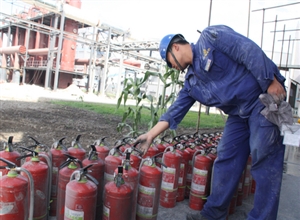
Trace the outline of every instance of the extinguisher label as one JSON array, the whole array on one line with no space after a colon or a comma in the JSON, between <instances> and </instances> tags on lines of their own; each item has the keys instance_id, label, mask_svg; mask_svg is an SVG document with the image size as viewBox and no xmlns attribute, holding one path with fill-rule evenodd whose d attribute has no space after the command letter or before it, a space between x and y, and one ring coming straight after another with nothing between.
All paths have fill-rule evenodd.
<instances>
[{"instance_id":1,"label":"extinguisher label","mask_svg":"<svg viewBox=\"0 0 300 220\"><path fill-rule=\"evenodd\" d=\"M65 220L84 220L84 212L82 211L78 211L72 210L68 208L65 205Z\"/></svg>"},{"instance_id":2,"label":"extinguisher label","mask_svg":"<svg viewBox=\"0 0 300 220\"><path fill-rule=\"evenodd\" d=\"M156 190L157 189L140 185L139 184L138 193L137 210L137 214L140 216L148 217L146 218L152 217L153 213L153 209L155 200L155 192Z\"/></svg>"},{"instance_id":3,"label":"extinguisher label","mask_svg":"<svg viewBox=\"0 0 300 220\"><path fill-rule=\"evenodd\" d=\"M183 180L185 173L184 174L185 165L186 164L182 163L180 165L180 172L178 182L179 184L183 184Z\"/></svg>"},{"instance_id":4,"label":"extinguisher label","mask_svg":"<svg viewBox=\"0 0 300 220\"><path fill-rule=\"evenodd\" d=\"M191 189L200 193L205 192L205 189L207 181L207 176L208 172L209 171L205 170L198 169L194 167L193 170L193 177L191 185Z\"/></svg>"},{"instance_id":5,"label":"extinguisher label","mask_svg":"<svg viewBox=\"0 0 300 220\"><path fill-rule=\"evenodd\" d=\"M16 202L0 202L0 215L13 214L18 212L18 208L17 207Z\"/></svg>"},{"instance_id":6,"label":"extinguisher label","mask_svg":"<svg viewBox=\"0 0 300 220\"><path fill-rule=\"evenodd\" d=\"M110 208L106 207L108 206L103 205L103 220L109 220L110 212Z\"/></svg>"},{"instance_id":7,"label":"extinguisher label","mask_svg":"<svg viewBox=\"0 0 300 220\"><path fill-rule=\"evenodd\" d=\"M168 191L172 191L174 190L175 178L176 170L175 168L167 167L168 168L163 167L163 173L161 187L162 189Z\"/></svg>"}]
</instances>

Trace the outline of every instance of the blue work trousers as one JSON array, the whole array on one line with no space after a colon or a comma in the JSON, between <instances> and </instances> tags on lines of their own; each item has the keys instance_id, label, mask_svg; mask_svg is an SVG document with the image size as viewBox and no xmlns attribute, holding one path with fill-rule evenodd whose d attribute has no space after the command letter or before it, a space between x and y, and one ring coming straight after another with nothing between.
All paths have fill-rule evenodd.
<instances>
[{"instance_id":1,"label":"blue work trousers","mask_svg":"<svg viewBox=\"0 0 300 220\"><path fill-rule=\"evenodd\" d=\"M217 149L217 158L214 164L212 179L212 188L211 193L201 213L204 216L211 220L226 219L231 199L238 186L239 180L247 162L250 152L252 159L252 163L251 174L256 182L256 189L254 197L254 206L248 215L248 220L275 220L277 216L282 178L283 168L283 162L285 147L282 143L283 139L277 126L267 120L259 112L265 107L258 101L249 118L241 118L237 116L229 116L225 126L223 135Z\"/></svg>"}]
</instances>

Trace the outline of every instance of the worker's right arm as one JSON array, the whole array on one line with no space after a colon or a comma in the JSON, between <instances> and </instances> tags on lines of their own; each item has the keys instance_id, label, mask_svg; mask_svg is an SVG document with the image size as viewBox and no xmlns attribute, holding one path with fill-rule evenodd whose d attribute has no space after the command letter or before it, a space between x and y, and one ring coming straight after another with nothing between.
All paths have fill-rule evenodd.
<instances>
[{"instance_id":1,"label":"worker's right arm","mask_svg":"<svg viewBox=\"0 0 300 220\"><path fill-rule=\"evenodd\" d=\"M142 153L143 151L143 156L148 150L148 149L153 141L158 135L164 131L169 128L169 123L165 121L159 121L153 128L146 133L142 135L139 136L136 141L141 143L137 147Z\"/></svg>"},{"instance_id":2,"label":"worker's right arm","mask_svg":"<svg viewBox=\"0 0 300 220\"><path fill-rule=\"evenodd\" d=\"M136 139L136 143L138 141L141 143L136 147L139 149L145 154L150 146L152 142L158 135L164 131L169 128L172 129L176 129L178 124L179 124L194 103L196 101L189 94L189 90L190 86L188 80L186 80L184 86L179 93L177 98L175 102L169 107L166 113L161 116L159 122L150 130L146 133L140 136Z\"/></svg>"}]
</instances>

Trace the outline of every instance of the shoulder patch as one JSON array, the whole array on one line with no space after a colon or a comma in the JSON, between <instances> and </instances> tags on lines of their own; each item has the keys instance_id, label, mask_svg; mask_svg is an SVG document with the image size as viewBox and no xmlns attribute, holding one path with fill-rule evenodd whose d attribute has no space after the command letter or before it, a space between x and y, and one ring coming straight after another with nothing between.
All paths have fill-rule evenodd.
<instances>
[{"instance_id":1,"label":"shoulder patch","mask_svg":"<svg viewBox=\"0 0 300 220\"><path fill-rule=\"evenodd\" d=\"M203 50L203 54L205 58L209 53L210 51L210 48L206 49L208 50L204 49Z\"/></svg>"}]
</instances>

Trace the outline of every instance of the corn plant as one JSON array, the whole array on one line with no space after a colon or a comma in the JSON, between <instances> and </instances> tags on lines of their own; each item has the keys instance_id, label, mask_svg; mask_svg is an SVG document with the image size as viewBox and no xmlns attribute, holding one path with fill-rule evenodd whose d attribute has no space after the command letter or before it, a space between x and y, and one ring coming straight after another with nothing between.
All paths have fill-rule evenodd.
<instances>
[{"instance_id":1,"label":"corn plant","mask_svg":"<svg viewBox=\"0 0 300 220\"><path fill-rule=\"evenodd\" d=\"M147 96L144 92L143 94L140 89L143 83L144 83L148 80L150 76L157 76L158 73L148 71L144 74L144 78L126 78L124 81L124 88L118 100L117 104L117 108L119 108L123 100L124 107L125 106L129 97L131 97L135 100L135 104L133 107L129 105L127 106L127 110L125 111L123 115L122 122L118 124L117 129L118 132L122 132L122 130L126 127L130 128L129 129L129 133L126 135L135 137L139 135L144 132L139 131L140 123L141 125L141 112L144 107L145 107L141 102L141 101L151 97ZM132 126L127 123L126 122L128 117L132 117L133 121Z\"/></svg>"},{"instance_id":2,"label":"corn plant","mask_svg":"<svg viewBox=\"0 0 300 220\"><path fill-rule=\"evenodd\" d=\"M135 106L133 107L128 105L126 110L123 115L122 122L118 124L117 129L120 133L126 126L129 130L128 136L132 136L134 137L139 135L142 133L139 128L141 121L141 113L142 109L148 109L151 115L151 119L148 124L148 128L149 130L158 122L159 118L162 114L166 112L168 105L174 103L176 96L176 90L178 85L183 87L183 81L179 81L179 76L180 72L174 69L166 67L166 70L164 74L153 72L147 71L143 78L137 78L133 79L131 78L125 79L124 84L124 88L118 100L117 107L118 109L122 102L126 105L129 95L135 100ZM157 76L163 84L163 88L162 93L159 97L156 104L152 95L148 95L141 93L140 89L141 85L147 81L150 76ZM133 118L132 126L126 122L129 117ZM171 91L167 98L166 96L166 91L171 85ZM151 104L141 104L141 100L146 100ZM170 130L172 136L176 136L176 132Z\"/></svg>"}]
</instances>

